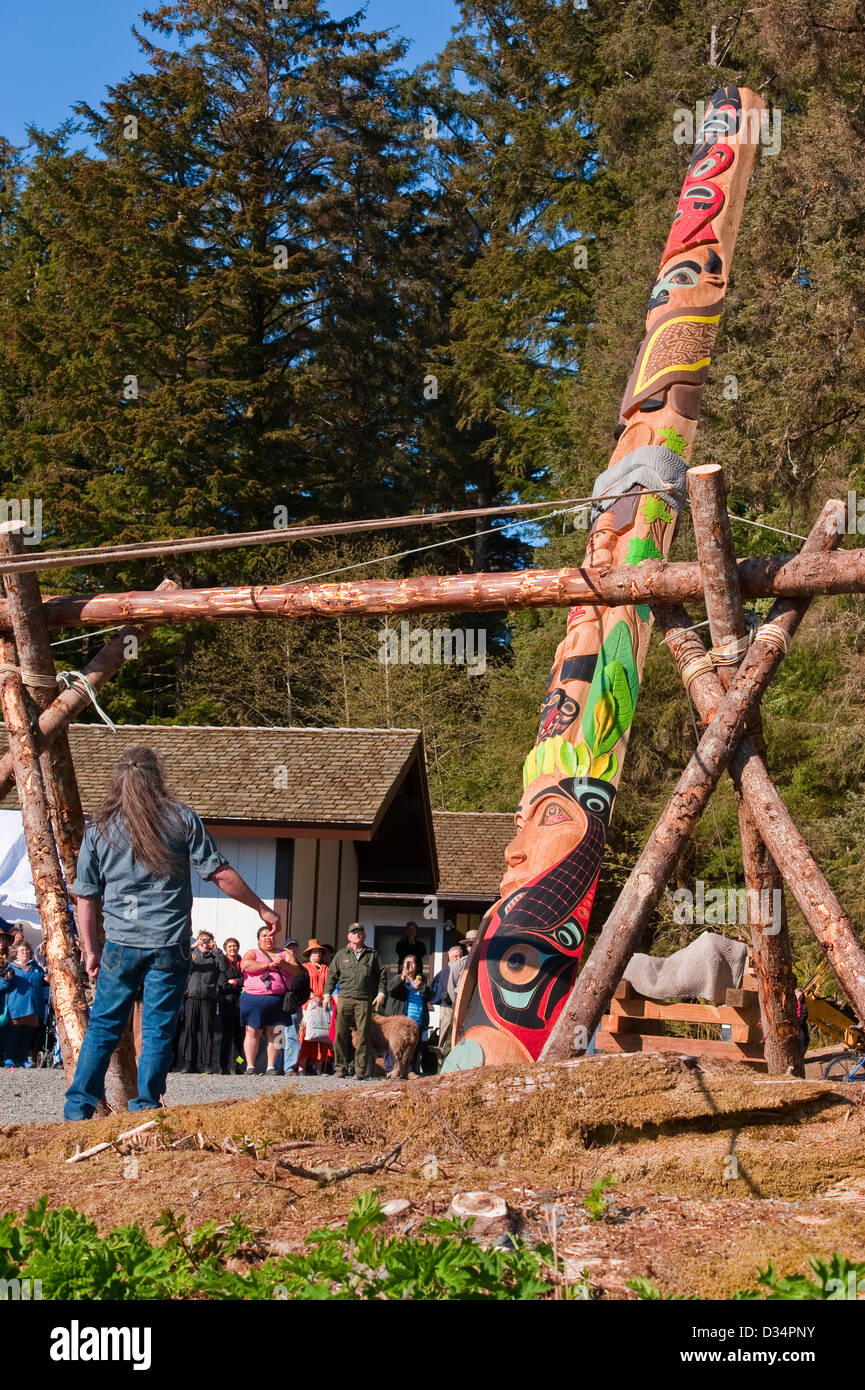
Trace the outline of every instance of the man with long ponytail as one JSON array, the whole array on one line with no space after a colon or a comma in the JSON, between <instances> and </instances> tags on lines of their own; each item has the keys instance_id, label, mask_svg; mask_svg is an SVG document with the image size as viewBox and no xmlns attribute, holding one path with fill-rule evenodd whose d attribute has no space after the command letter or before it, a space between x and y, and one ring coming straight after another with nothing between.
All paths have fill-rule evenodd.
<instances>
[{"instance_id":1,"label":"man with long ponytail","mask_svg":"<svg viewBox=\"0 0 865 1390\"><path fill-rule=\"evenodd\" d=\"M138 1093L129 1110L152 1109L160 1105L171 1060L174 1032L190 970L192 893L190 866L228 895L252 909L272 929L281 930L280 918L228 864L195 810L169 797L159 756L148 745L130 747L118 761L113 781L84 836L71 892L78 900L78 927L87 974L97 981L91 1015L72 1084L66 1093L65 1120L90 1119L101 1099L109 1059L123 1032L139 987L143 990L142 1043L138 1066ZM101 956L97 944L98 904L101 900L106 941Z\"/></svg>"}]
</instances>

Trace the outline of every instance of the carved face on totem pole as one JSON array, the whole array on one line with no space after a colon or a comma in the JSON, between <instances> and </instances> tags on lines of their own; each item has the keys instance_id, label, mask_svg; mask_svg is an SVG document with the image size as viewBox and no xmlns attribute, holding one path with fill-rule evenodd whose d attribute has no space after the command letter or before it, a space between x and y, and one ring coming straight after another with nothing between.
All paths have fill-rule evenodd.
<instances>
[{"instance_id":1,"label":"carved face on totem pole","mask_svg":"<svg viewBox=\"0 0 865 1390\"><path fill-rule=\"evenodd\" d=\"M651 614L647 605L608 607L582 605L571 610L542 704L536 744L524 763L524 793L516 814L516 835L506 851L507 869L500 886L500 898L487 915L461 983L453 1024L455 1043L444 1069L537 1059L574 982L585 939L613 803L632 722L650 633ZM625 390L610 468L596 483L596 517L588 542L585 564L599 570L668 556L683 494L685 459L694 435L727 281L727 272L753 154L741 140L742 110L761 105L754 95L729 86L715 93L700 129L649 304L645 335Z\"/></svg>"},{"instance_id":2,"label":"carved face on totem pole","mask_svg":"<svg viewBox=\"0 0 865 1390\"><path fill-rule=\"evenodd\" d=\"M559 770L536 777L527 789L516 815L517 834L505 852L508 868L501 885L502 899L485 920L483 933L470 966L477 981L459 1045L461 1065L468 1067L499 1062L536 1059L554 1019L573 983L581 953L602 857L614 791L605 781L563 776Z\"/></svg>"}]
</instances>

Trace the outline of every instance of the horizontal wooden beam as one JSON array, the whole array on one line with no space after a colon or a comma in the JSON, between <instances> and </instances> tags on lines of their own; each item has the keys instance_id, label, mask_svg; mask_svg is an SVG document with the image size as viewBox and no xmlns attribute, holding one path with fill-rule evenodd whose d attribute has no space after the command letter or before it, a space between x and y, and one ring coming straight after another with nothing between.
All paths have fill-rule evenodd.
<instances>
[{"instance_id":1,"label":"horizontal wooden beam","mask_svg":"<svg viewBox=\"0 0 865 1390\"><path fill-rule=\"evenodd\" d=\"M284 619L497 611L522 608L651 603L678 603L703 596L703 578L699 563L651 560L635 565L614 566L604 571L576 568L366 580L319 584L297 583L279 585L206 588L167 592L135 591L84 596L58 596L45 599L46 617L50 627L98 626L113 622L196 622L275 617ZM865 550L857 549L821 556L807 554L741 558L736 565L743 597L794 598L865 591ZM0 629L9 627L5 601L0 603Z\"/></svg>"}]
</instances>

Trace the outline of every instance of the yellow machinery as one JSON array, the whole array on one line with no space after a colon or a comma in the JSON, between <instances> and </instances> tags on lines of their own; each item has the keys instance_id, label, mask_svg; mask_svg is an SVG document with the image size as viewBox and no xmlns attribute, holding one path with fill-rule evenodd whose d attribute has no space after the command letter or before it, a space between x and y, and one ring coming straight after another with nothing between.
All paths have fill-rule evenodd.
<instances>
[{"instance_id":1,"label":"yellow machinery","mask_svg":"<svg viewBox=\"0 0 865 1390\"><path fill-rule=\"evenodd\" d=\"M825 966L821 966L802 989L807 1006L809 1022L844 1043L848 1052L827 1062L822 1071L826 1079L865 1079L865 1030L858 1023L855 1015L848 1005L841 1005L817 992Z\"/></svg>"}]
</instances>

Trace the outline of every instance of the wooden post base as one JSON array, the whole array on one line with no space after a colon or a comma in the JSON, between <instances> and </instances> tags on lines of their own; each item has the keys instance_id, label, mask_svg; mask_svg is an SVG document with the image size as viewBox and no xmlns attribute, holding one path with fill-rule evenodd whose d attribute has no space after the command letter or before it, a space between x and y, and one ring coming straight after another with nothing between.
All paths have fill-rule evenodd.
<instances>
[{"instance_id":1,"label":"wooden post base","mask_svg":"<svg viewBox=\"0 0 865 1390\"><path fill-rule=\"evenodd\" d=\"M746 1064L766 1072L758 993L752 990L728 990L725 1005L682 1003L665 1004L640 996L627 981L620 981L611 1001L610 1013L603 1017L595 1045L598 1053L629 1053L645 1051L666 1052L725 1059ZM686 1022L710 1027L719 1034L721 1025L731 1026L731 1041L722 1041L719 1036L704 1038L674 1036L665 1031L665 1025L672 1022Z\"/></svg>"}]
</instances>

